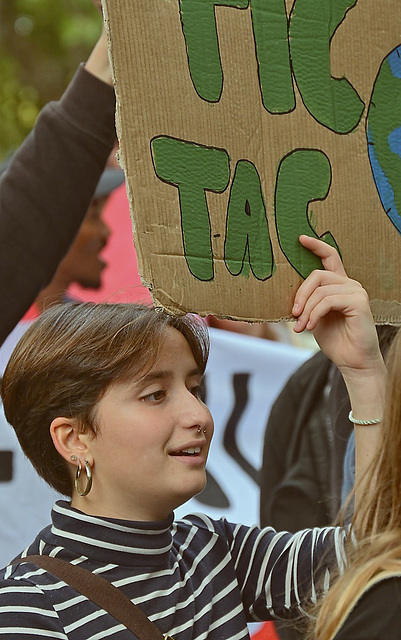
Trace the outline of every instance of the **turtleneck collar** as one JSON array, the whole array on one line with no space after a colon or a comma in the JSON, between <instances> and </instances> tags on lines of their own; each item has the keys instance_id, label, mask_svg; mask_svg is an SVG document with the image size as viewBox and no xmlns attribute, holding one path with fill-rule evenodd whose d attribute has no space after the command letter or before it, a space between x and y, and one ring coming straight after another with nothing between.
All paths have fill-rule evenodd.
<instances>
[{"instance_id":1,"label":"turtleneck collar","mask_svg":"<svg viewBox=\"0 0 401 640\"><path fill-rule=\"evenodd\" d=\"M172 545L172 533L173 513L166 520L154 522L139 522L92 516L71 507L70 503L60 500L55 503L52 511L51 544L63 547L74 554L87 557L100 562L131 566L165 567L168 562L169 555Z\"/></svg>"}]
</instances>

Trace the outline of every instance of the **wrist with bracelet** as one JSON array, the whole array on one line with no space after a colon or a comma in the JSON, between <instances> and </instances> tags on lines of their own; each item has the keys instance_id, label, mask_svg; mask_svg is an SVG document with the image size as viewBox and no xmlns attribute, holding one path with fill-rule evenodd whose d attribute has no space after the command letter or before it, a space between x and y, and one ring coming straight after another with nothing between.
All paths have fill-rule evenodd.
<instances>
[{"instance_id":1,"label":"wrist with bracelet","mask_svg":"<svg viewBox=\"0 0 401 640\"><path fill-rule=\"evenodd\" d=\"M348 417L351 422L356 425L364 426L368 426L380 424L382 422L382 418L376 418L368 420L360 420L356 419L353 415L352 410L351 410Z\"/></svg>"}]
</instances>

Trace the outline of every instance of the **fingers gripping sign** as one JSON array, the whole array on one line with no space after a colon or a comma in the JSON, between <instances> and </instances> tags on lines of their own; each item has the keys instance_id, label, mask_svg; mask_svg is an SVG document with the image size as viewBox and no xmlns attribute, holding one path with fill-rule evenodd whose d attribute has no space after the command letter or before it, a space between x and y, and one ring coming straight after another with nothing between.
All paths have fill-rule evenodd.
<instances>
[{"instance_id":1,"label":"fingers gripping sign","mask_svg":"<svg viewBox=\"0 0 401 640\"><path fill-rule=\"evenodd\" d=\"M375 370L381 360L376 331L367 293L360 284L347 276L339 255L335 249L318 239L306 236L300 236L300 243L321 259L324 269L312 272L301 285L296 294L292 311L297 320L294 330L299 333L306 329L312 331L320 347L325 353L342 371L343 375L353 370Z\"/></svg>"},{"instance_id":2,"label":"fingers gripping sign","mask_svg":"<svg viewBox=\"0 0 401 640\"><path fill-rule=\"evenodd\" d=\"M355 426L356 460L356 509L366 491L372 489L366 482L366 472L372 461L380 443L380 424L383 413L386 382L386 368L379 348L376 330L369 303L368 295L359 283L349 278L346 273L336 250L318 239L300 235L300 243L320 258L324 269L314 271L300 286L296 294L292 311L297 320L294 330L301 333L305 328L312 331L323 352L335 363L342 373L350 398L353 416L358 421L369 421L370 426L374 417L374 427Z\"/></svg>"}]
</instances>

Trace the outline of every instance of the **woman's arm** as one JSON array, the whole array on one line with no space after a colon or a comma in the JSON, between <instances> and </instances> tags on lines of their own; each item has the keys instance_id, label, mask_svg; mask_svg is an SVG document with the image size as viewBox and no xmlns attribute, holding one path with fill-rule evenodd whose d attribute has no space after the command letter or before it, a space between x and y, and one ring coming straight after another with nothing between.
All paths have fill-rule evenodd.
<instances>
[{"instance_id":1,"label":"woman's arm","mask_svg":"<svg viewBox=\"0 0 401 640\"><path fill-rule=\"evenodd\" d=\"M300 287L295 297L293 313L297 320L295 331L299 332L307 329L313 332L319 345L324 352L337 366L341 372L348 390L354 418L358 420L370 420L382 417L386 382L386 368L380 351L376 330L371 312L367 293L359 283L347 277L337 251L328 245L314 238L301 236L300 240L303 245L321 258L325 270L313 272ZM377 449L381 425L360 426L355 425L356 453L356 486L361 481Z\"/></svg>"}]
</instances>

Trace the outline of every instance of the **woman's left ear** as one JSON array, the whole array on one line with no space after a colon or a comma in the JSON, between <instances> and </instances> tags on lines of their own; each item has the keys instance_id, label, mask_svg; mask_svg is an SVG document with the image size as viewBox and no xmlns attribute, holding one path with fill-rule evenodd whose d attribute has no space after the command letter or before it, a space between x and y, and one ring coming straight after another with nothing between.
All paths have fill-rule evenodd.
<instances>
[{"instance_id":1,"label":"woman's left ear","mask_svg":"<svg viewBox=\"0 0 401 640\"><path fill-rule=\"evenodd\" d=\"M84 459L92 465L93 461L88 448L87 439L87 435L80 432L78 422L75 418L57 417L52 422L50 426L50 434L54 445L59 454L68 462Z\"/></svg>"}]
</instances>

